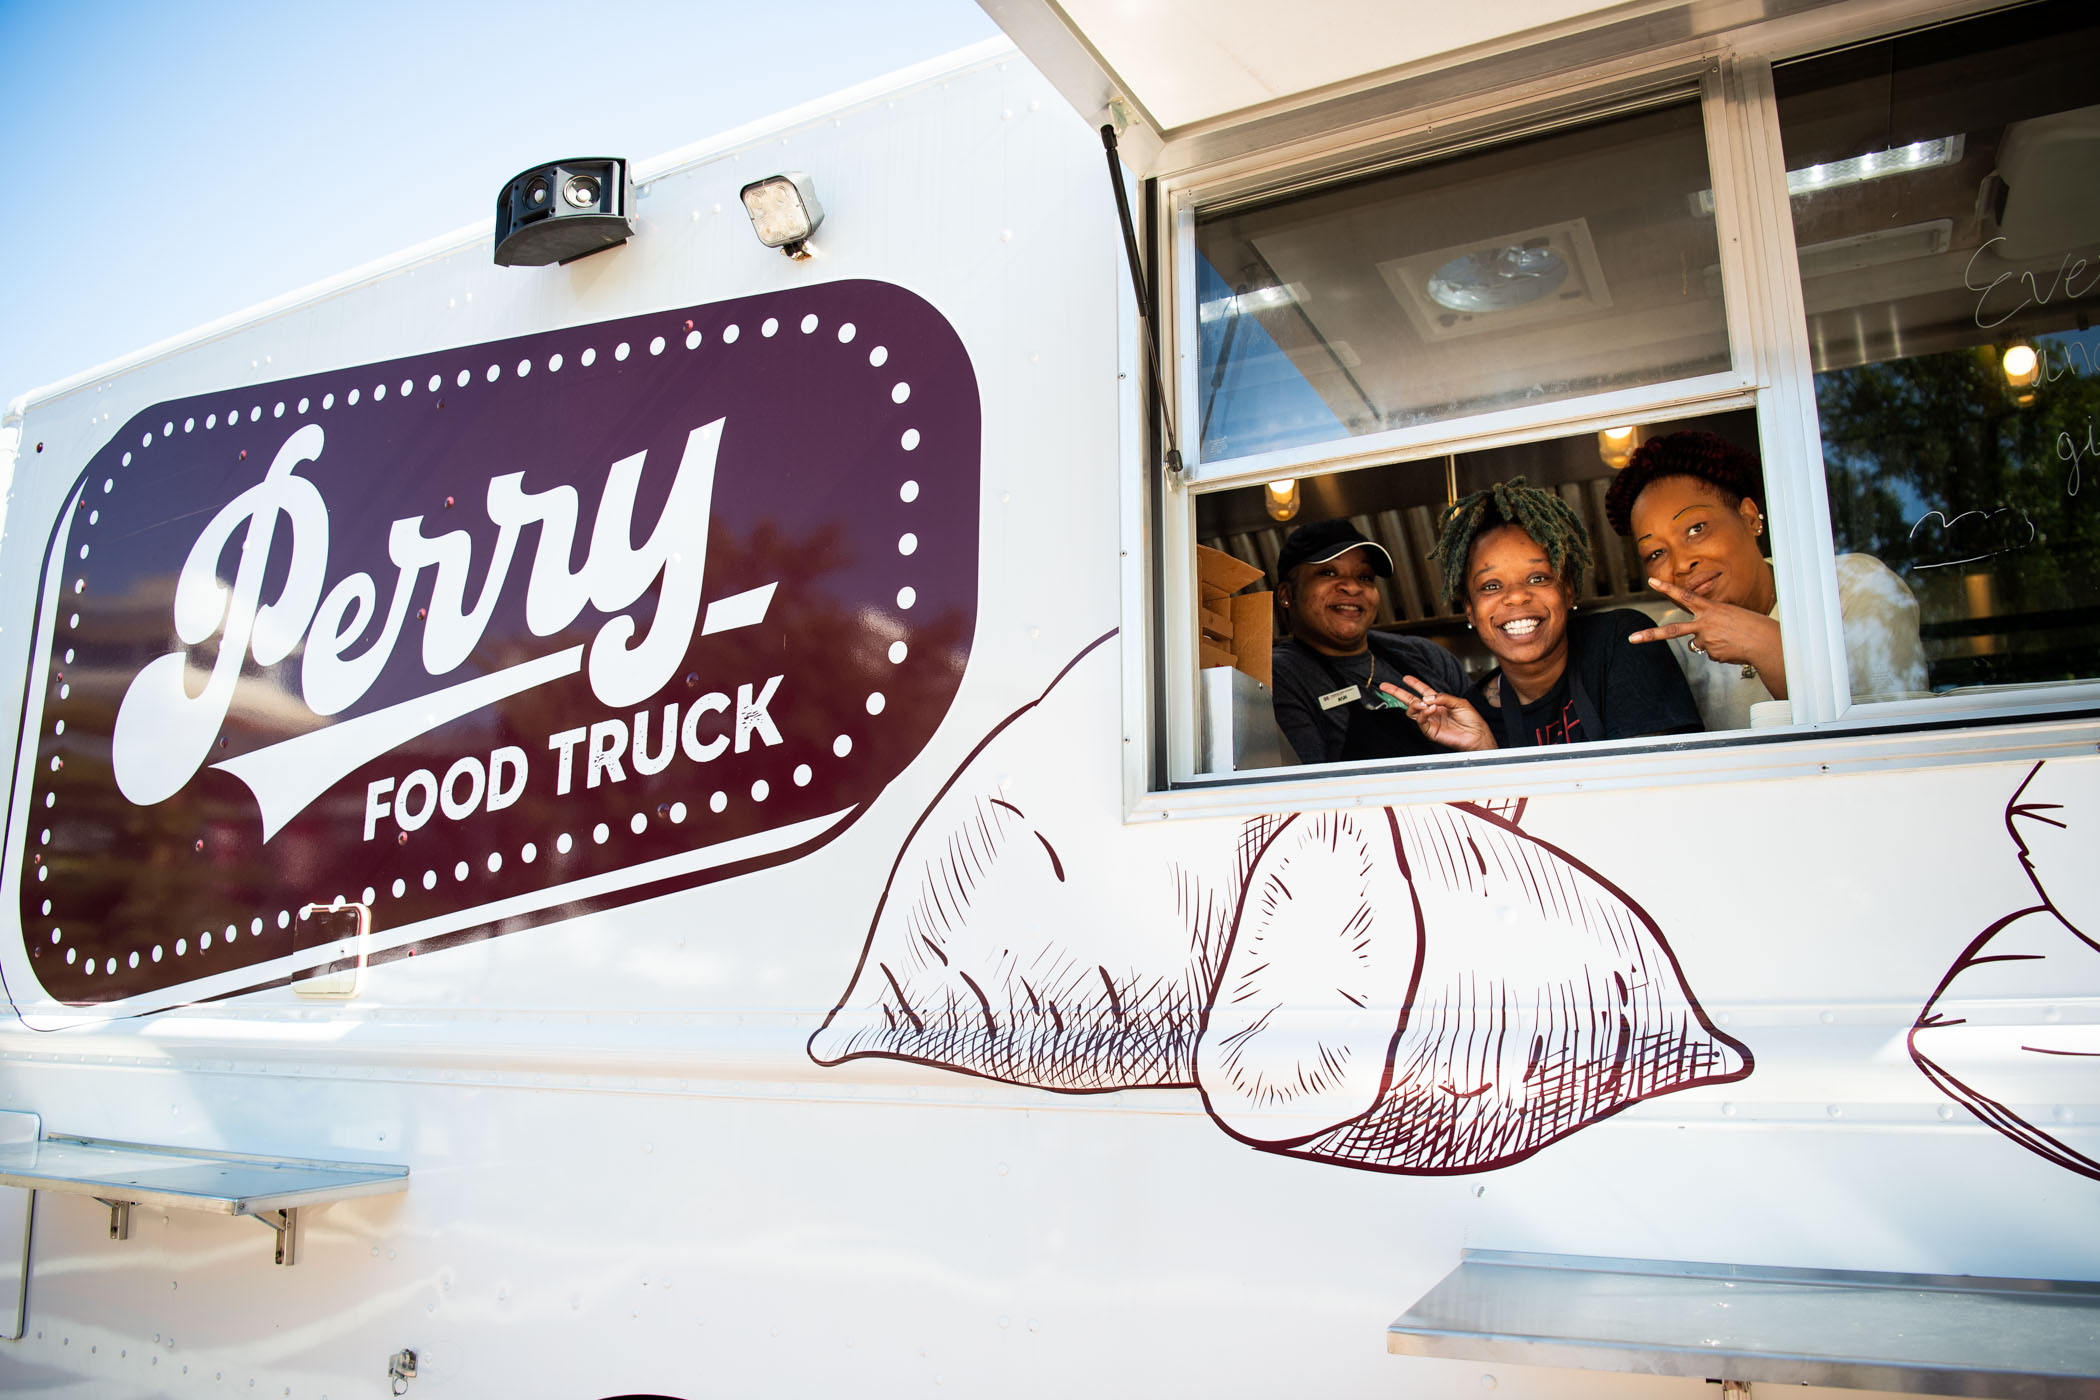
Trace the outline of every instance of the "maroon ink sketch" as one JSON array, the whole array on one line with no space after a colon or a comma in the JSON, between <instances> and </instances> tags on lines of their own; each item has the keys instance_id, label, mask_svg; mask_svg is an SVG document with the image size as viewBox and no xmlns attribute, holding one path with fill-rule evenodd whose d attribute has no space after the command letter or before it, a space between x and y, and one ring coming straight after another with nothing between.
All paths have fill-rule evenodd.
<instances>
[{"instance_id":1,"label":"maroon ink sketch","mask_svg":"<svg viewBox=\"0 0 2100 1400\"><path fill-rule=\"evenodd\" d=\"M1342 1165L1410 1174L1469 1172L1509 1165L1591 1123L1659 1094L1744 1078L1753 1068L1749 1049L1714 1027L1694 998L1661 931L1638 905L1581 861L1477 807L1453 804L1297 817L1277 832L1249 879L1236 935L1199 1052L1199 1079L1220 1126L1255 1146ZM1311 1021L1269 1055L1265 1081L1279 1086L1327 1072L1348 1090L1307 1101L1238 1093L1247 1075L1219 1054L1217 1075L1209 1074L1212 1037L1283 1025L1293 1016ZM1346 1014L1356 999L1405 981L1396 1019L1388 997L1383 1020ZM1260 947L1244 954L1237 940L1260 935ZM1397 880L1407 894L1397 901L1387 894Z\"/></svg>"},{"instance_id":2,"label":"maroon ink sketch","mask_svg":"<svg viewBox=\"0 0 2100 1400\"><path fill-rule=\"evenodd\" d=\"M1637 904L1578 859L1520 830L1521 802L1495 810L1471 804L1253 818L1229 848L1173 863L1105 817L1121 801L1115 755L1071 751L1063 736L1103 731L1116 714L1114 653L1102 638L986 736L938 793L900 850L846 994L810 1042L812 1057L827 1066L866 1056L897 1058L1063 1093L1195 1086L1221 1129L1255 1148L1361 1169L1421 1175L1503 1167L1645 1098L1749 1075L1749 1049L1715 1028L1698 1005L1661 931Z\"/></svg>"},{"instance_id":3,"label":"maroon ink sketch","mask_svg":"<svg viewBox=\"0 0 2100 1400\"><path fill-rule=\"evenodd\" d=\"M2064 1129L2032 1106L2090 1102L2100 1076L2100 1024L2035 1017L2036 1005L2091 997L2100 985L2100 890L2092 876L2091 833L2099 773L2090 761L2036 763L2007 804L2005 825L2043 903L2008 914L1970 942L1930 998L1908 1036L1912 1060L1937 1087L2005 1137L2052 1164L2100 1180L2100 1161L2066 1143Z\"/></svg>"},{"instance_id":4,"label":"maroon ink sketch","mask_svg":"<svg viewBox=\"0 0 2100 1400\"><path fill-rule=\"evenodd\" d=\"M1212 883L1137 855L1104 816L1120 799L1117 754L1072 747L1066 736L1104 732L1117 707L1112 633L1092 643L1036 698L1006 718L973 750L911 830L895 863L849 991L811 1039L810 1054L827 1066L866 1056L904 1059L1019 1084L1082 1093L1139 1086L1190 1085L1206 970L1204 944L1224 941L1231 905Z\"/></svg>"},{"instance_id":5,"label":"maroon ink sketch","mask_svg":"<svg viewBox=\"0 0 2100 1400\"><path fill-rule=\"evenodd\" d=\"M164 403L136 416L88 464L49 545L16 797L30 818L13 869L32 969L53 1000L131 1011L283 981L296 969L296 911L337 897L372 905L376 959L488 936L790 860L839 834L919 751L944 717L964 670L976 615L980 402L969 357L946 319L913 293L879 282L847 281L550 332Z\"/></svg>"}]
</instances>

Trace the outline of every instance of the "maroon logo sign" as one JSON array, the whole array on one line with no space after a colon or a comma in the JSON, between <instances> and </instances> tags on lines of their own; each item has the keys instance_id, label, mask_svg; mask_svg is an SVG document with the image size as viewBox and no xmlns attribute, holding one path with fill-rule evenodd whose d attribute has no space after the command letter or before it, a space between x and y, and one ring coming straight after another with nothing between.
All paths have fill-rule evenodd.
<instances>
[{"instance_id":1,"label":"maroon logo sign","mask_svg":"<svg viewBox=\"0 0 2100 1400\"><path fill-rule=\"evenodd\" d=\"M27 844L15 863L27 949L44 990L63 1003L168 1002L206 978L210 995L289 977L302 904L339 898L372 904L377 957L505 931L789 860L837 834L919 752L946 712L961 678L975 621L980 417L974 372L952 327L922 299L886 283L846 282L554 332L160 405L134 418L85 470L47 558L41 646L30 688Z\"/></svg>"}]
</instances>

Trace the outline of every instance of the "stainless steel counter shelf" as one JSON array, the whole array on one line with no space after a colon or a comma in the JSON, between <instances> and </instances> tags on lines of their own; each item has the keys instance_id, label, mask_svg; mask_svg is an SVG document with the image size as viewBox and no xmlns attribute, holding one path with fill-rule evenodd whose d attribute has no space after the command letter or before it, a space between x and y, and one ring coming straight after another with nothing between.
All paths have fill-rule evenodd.
<instances>
[{"instance_id":1,"label":"stainless steel counter shelf","mask_svg":"<svg viewBox=\"0 0 2100 1400\"><path fill-rule=\"evenodd\" d=\"M1388 1328L1390 1353L1719 1380L1738 1392L1753 1381L2015 1400L2100 1400L2100 1283L1788 1268L1467 1250L1459 1266Z\"/></svg>"},{"instance_id":2,"label":"stainless steel counter shelf","mask_svg":"<svg viewBox=\"0 0 2100 1400\"><path fill-rule=\"evenodd\" d=\"M138 1205L256 1218L275 1233L274 1263L291 1266L297 1257L300 1208L407 1189L409 1169L401 1165L258 1156L54 1134L35 1141L0 1144L0 1185L91 1197L111 1208L110 1238L128 1239L130 1207Z\"/></svg>"}]
</instances>

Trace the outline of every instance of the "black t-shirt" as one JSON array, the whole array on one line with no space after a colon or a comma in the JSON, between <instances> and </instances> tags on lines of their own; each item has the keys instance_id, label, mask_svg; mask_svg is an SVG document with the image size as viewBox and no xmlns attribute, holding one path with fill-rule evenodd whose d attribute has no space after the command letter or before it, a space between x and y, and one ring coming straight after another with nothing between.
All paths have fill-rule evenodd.
<instances>
[{"instance_id":1,"label":"black t-shirt","mask_svg":"<svg viewBox=\"0 0 2100 1400\"><path fill-rule=\"evenodd\" d=\"M1359 758L1439 754L1447 751L1422 737L1419 728L1398 709L1370 710L1358 699L1323 709L1319 697L1354 686L1367 695L1369 679L1402 686L1409 674L1446 693L1460 693L1466 684L1463 668L1449 650L1418 635L1369 633L1366 654L1331 658L1290 638L1278 643L1272 651L1272 687L1275 718L1302 763L1314 763Z\"/></svg>"},{"instance_id":2,"label":"black t-shirt","mask_svg":"<svg viewBox=\"0 0 2100 1400\"><path fill-rule=\"evenodd\" d=\"M1465 693L1503 746L1537 746L1698 731L1702 726L1699 713L1669 646L1659 643L1636 644L1626 640L1631 633L1655 625L1645 614L1628 609L1571 615L1568 627L1568 663L1552 690L1518 711L1513 740L1507 716L1487 699L1489 682L1501 674L1494 670ZM1500 689L1504 700L1515 700L1515 691L1505 685Z\"/></svg>"}]
</instances>

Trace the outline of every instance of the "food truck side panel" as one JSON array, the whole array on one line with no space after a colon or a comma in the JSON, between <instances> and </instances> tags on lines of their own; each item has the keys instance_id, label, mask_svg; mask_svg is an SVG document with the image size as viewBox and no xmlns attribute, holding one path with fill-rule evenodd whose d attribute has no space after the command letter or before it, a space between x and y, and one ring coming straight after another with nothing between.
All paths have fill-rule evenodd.
<instances>
[{"instance_id":1,"label":"food truck side panel","mask_svg":"<svg viewBox=\"0 0 2100 1400\"><path fill-rule=\"evenodd\" d=\"M2100 760L2026 764L1236 819L1124 821L1119 514L1139 440L1120 387L1130 308L1096 140L1021 59L1001 52L684 162L645 184L634 243L563 269L495 269L476 239L38 402L26 415L0 570L0 631L29 650L0 682L25 719L7 833L5 1108L41 1112L46 1132L411 1166L410 1189L314 1212L297 1266L279 1270L251 1222L141 1210L121 1243L94 1203L46 1195L37 1205L27 1332L0 1352L9 1383L83 1394L379 1394L393 1352L418 1351L410 1394L805 1394L819 1387L1040 1394L1177 1390L1682 1395L1693 1382L1386 1357L1382 1329L1470 1246L1793 1265L2091 1278L2095 1096L2076 1059L2095 1004L2076 912L2097 890L2075 840ZM39 817L43 794L102 794L77 772L108 713L51 733L76 683L118 709L179 619L166 571L135 581L167 596L135 670L98 677L65 660L69 589L108 553L143 559L179 511L142 511L136 543L74 534L121 470L197 495L176 560L256 480L314 479L337 452L388 491L322 493L332 551L312 607L364 572L377 625L397 521L494 553L507 470L526 494L571 485L586 523L639 451L629 544L643 542L719 418L708 557L777 570L705 576L692 613L706 646L708 606L775 586L755 635L789 662L700 677L701 651L640 700L596 688L591 649L622 615L639 643L671 592L608 593L541 633L520 561L461 677L582 650L559 714L484 707L347 768L278 830L306 836L316 900L361 896L344 851L445 854L371 874L376 934L355 999L303 997L290 979L330 960L279 935L271 909L94 949L103 983L40 968L88 935L50 934L35 887L69 879L171 902L219 895L168 832L142 870L89 869L93 836ZM287 751L238 773L214 765L426 703L457 677L432 670L407 610L398 660L331 720L252 638L229 716L178 785L212 784L205 855L245 841L244 891L275 877L264 808ZM868 680L923 653L897 569L965 552L975 569L944 596L971 619L909 745L888 743ZM784 167L809 171L831 211L808 264L757 248L734 201L738 186ZM773 743L712 708L691 752L635 739L635 718L778 676ZM746 841L841 811L849 816L768 849L680 864L715 815ZM541 404L548 438L428 448L440 411L504 432ZM767 444L808 442L809 420L861 434L849 462L766 461ZM236 602L249 499L203 568ZM297 581L289 525L250 599L259 610ZM489 812L502 747L524 751L527 791ZM761 556L759 501L815 511ZM841 779L817 774L839 736L884 760ZM463 758L482 764L478 805L437 791ZM141 924L107 900L81 905L108 940ZM2011 964L1976 949L1999 926L2028 941ZM309 420L320 451L265 476ZM971 397L975 444L933 434ZM913 328L895 347L865 331L886 314ZM765 357L759 380L721 379L738 354ZM797 589L841 571L869 596ZM1264 946L1304 954L1282 988ZM398 801L422 770L439 805ZM932 379L904 360L953 345Z\"/></svg>"}]
</instances>

